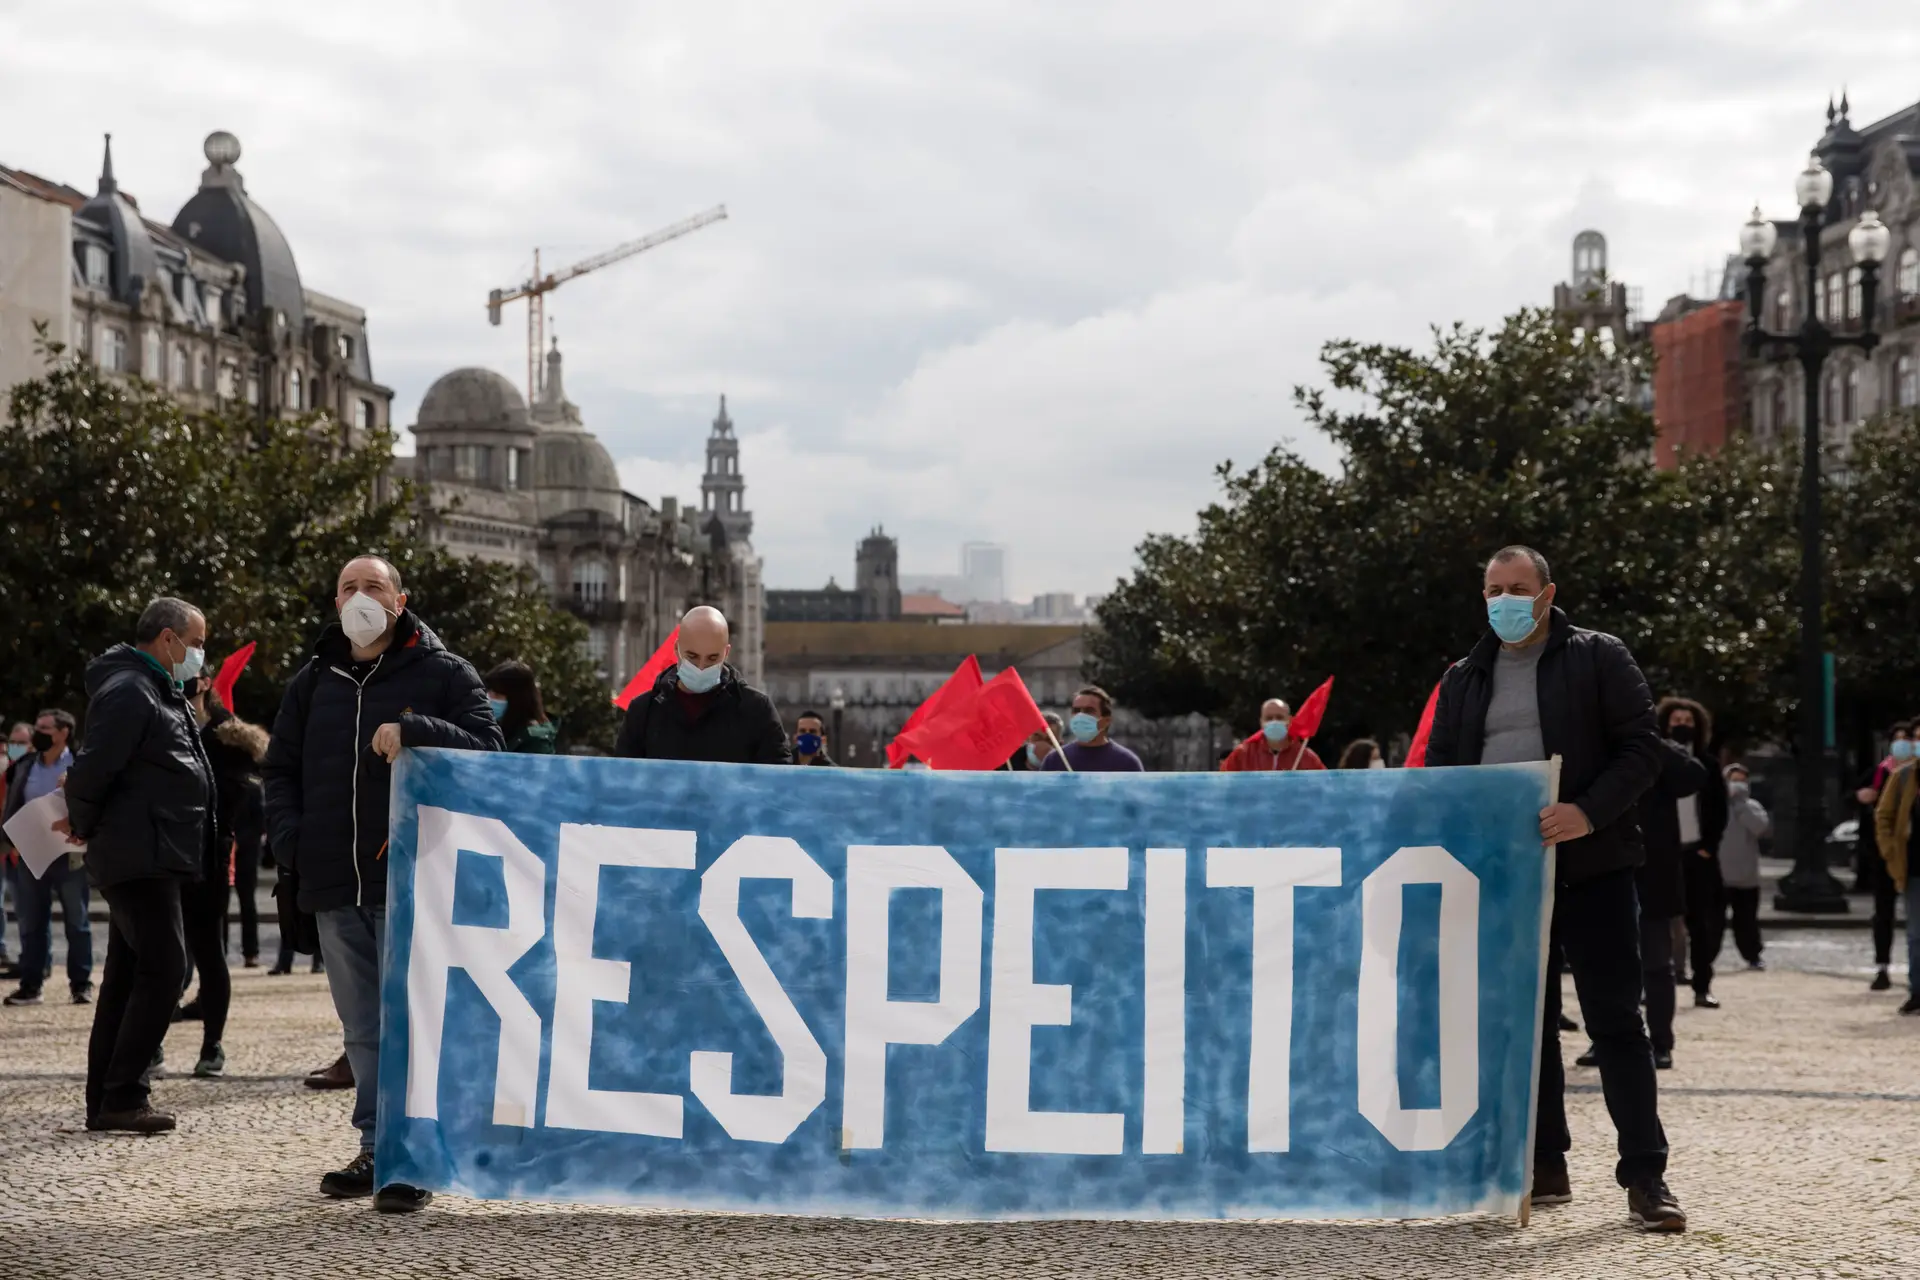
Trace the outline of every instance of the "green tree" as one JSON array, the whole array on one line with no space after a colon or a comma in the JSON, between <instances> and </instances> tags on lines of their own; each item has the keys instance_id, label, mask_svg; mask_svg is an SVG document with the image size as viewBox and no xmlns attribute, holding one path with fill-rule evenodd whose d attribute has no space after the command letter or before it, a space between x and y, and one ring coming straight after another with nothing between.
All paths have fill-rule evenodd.
<instances>
[{"instance_id":1,"label":"green tree","mask_svg":"<svg viewBox=\"0 0 1920 1280\"><path fill-rule=\"evenodd\" d=\"M482 669L509 656L526 661L540 674L550 713L562 719L563 743L609 744L614 712L584 653L585 628L551 603L524 571L454 557L429 542L410 486L384 483L394 438L378 434L363 448L347 449L338 426L321 417L265 421L235 405L211 412L189 411L146 382L106 379L85 363L63 360L56 344L45 375L14 387L0 432L0 586L16 621L14 654L0 669L0 706L24 716L45 705L83 706L86 662L124 638L145 602L158 594L180 594L208 612L211 662L250 640L259 646L236 690L236 709L245 717L270 724L286 681L306 659L331 613L337 569L356 552L383 553L401 568L414 603L446 643Z\"/></svg>"},{"instance_id":2,"label":"green tree","mask_svg":"<svg viewBox=\"0 0 1920 1280\"><path fill-rule=\"evenodd\" d=\"M1577 622L1627 638L1657 689L1708 697L1736 733L1776 730L1784 703L1777 675L1791 664L1792 630L1780 610L1791 589L1791 477L1774 461L1739 448L1667 473L1651 464L1655 426L1638 393L1649 367L1644 350L1604 353L1580 343L1546 312L1523 311L1494 330L1437 329L1431 351L1339 340L1322 351L1327 385L1295 392L1306 421L1340 451L1337 471L1320 472L1283 445L1246 470L1222 465L1223 500L1203 510L1192 538L1153 537L1140 547L1138 568L1103 604L1092 650L1092 672L1124 700L1151 712L1219 711L1248 726L1264 696L1302 697L1330 673L1339 677L1321 745L1335 748L1349 736L1410 733L1432 684L1486 629L1476 587L1488 552L1508 543L1528 543L1549 556L1563 603Z\"/></svg>"}]
</instances>

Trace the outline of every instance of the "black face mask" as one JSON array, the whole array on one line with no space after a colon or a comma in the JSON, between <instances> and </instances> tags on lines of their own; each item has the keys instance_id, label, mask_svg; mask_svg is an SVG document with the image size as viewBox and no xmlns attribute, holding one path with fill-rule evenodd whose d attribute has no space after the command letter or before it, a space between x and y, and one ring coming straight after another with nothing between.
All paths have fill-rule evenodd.
<instances>
[{"instance_id":1,"label":"black face mask","mask_svg":"<svg viewBox=\"0 0 1920 1280\"><path fill-rule=\"evenodd\" d=\"M35 730L32 734L30 741L34 751L43 754L51 750L54 744L53 735L47 732Z\"/></svg>"},{"instance_id":2,"label":"black face mask","mask_svg":"<svg viewBox=\"0 0 1920 1280\"><path fill-rule=\"evenodd\" d=\"M1691 744L1695 738L1695 731L1694 726L1687 724L1671 725L1668 732L1672 740L1683 745Z\"/></svg>"}]
</instances>

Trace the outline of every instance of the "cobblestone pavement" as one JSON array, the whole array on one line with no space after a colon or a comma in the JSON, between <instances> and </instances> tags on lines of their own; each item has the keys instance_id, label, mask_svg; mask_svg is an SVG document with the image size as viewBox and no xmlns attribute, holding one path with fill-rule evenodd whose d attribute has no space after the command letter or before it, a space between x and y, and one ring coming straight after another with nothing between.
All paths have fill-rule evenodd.
<instances>
[{"instance_id":1,"label":"cobblestone pavement","mask_svg":"<svg viewBox=\"0 0 1920 1280\"><path fill-rule=\"evenodd\" d=\"M392 1218L317 1195L317 1176L353 1154L347 1095L303 1089L299 1077L339 1052L324 978L237 970L226 1080L164 1079L155 1100L179 1113L180 1131L158 1139L86 1134L80 1127L81 1066L90 1010L63 1004L0 1010L0 1280L36 1277L142 1278L546 1276L1083 1276L1634 1277L1920 1276L1920 1020L1895 1017L1898 993L1871 996L1857 978L1779 970L1727 976L1722 1012L1681 1010L1677 1069L1662 1076L1664 1113L1674 1151L1671 1180L1693 1220L1686 1237L1651 1237L1632 1231L1611 1178L1611 1134L1593 1072L1570 1068L1575 1203L1536 1212L1531 1228L1485 1217L1408 1223L1165 1224L864 1222L485 1203L442 1196L422 1215ZM179 1023L167 1047L171 1064L191 1063L199 1026Z\"/></svg>"}]
</instances>

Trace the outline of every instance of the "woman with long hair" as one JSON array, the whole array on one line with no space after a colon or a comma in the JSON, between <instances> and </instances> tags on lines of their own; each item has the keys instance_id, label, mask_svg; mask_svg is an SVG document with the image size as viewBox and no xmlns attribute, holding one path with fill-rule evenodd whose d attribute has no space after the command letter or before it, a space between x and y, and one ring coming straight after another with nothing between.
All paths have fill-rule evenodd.
<instances>
[{"instance_id":1,"label":"woman with long hair","mask_svg":"<svg viewBox=\"0 0 1920 1280\"><path fill-rule=\"evenodd\" d=\"M508 752L539 754L555 754L558 728L547 718L537 680L531 668L523 662L510 660L498 664L486 673L483 682L495 717L499 721Z\"/></svg>"},{"instance_id":2,"label":"woman with long hair","mask_svg":"<svg viewBox=\"0 0 1920 1280\"><path fill-rule=\"evenodd\" d=\"M1370 738L1362 738L1352 742L1344 749L1336 767L1340 769L1354 769L1385 768L1385 758L1377 741Z\"/></svg>"}]
</instances>

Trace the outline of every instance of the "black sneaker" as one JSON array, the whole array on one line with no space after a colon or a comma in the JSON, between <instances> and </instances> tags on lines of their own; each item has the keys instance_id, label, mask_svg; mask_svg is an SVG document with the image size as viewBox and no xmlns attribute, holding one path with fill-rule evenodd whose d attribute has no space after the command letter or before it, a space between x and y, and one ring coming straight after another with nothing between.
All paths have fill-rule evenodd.
<instances>
[{"instance_id":1,"label":"black sneaker","mask_svg":"<svg viewBox=\"0 0 1920 1280\"><path fill-rule=\"evenodd\" d=\"M1695 1007L1707 1009L1721 1009L1721 1002L1709 992L1700 991L1695 993L1694 1002Z\"/></svg>"},{"instance_id":2,"label":"black sneaker","mask_svg":"<svg viewBox=\"0 0 1920 1280\"><path fill-rule=\"evenodd\" d=\"M1747 967L1749 971L1760 972L1766 971L1767 966L1763 958L1757 957L1747 962Z\"/></svg>"},{"instance_id":3,"label":"black sneaker","mask_svg":"<svg viewBox=\"0 0 1920 1280\"><path fill-rule=\"evenodd\" d=\"M1572 1200L1568 1170L1563 1166L1556 1169L1535 1168L1530 1199L1533 1205L1556 1205L1568 1203Z\"/></svg>"},{"instance_id":4,"label":"black sneaker","mask_svg":"<svg viewBox=\"0 0 1920 1280\"><path fill-rule=\"evenodd\" d=\"M72 988L70 996L72 1004L78 1006L90 1005L93 1001L93 988L90 983L79 987Z\"/></svg>"},{"instance_id":5,"label":"black sneaker","mask_svg":"<svg viewBox=\"0 0 1920 1280\"><path fill-rule=\"evenodd\" d=\"M1671 1050L1663 1051L1656 1050L1654 1054L1654 1063L1657 1069L1662 1070L1671 1069L1675 1063Z\"/></svg>"},{"instance_id":6,"label":"black sneaker","mask_svg":"<svg viewBox=\"0 0 1920 1280\"><path fill-rule=\"evenodd\" d=\"M1652 1232L1680 1233L1687 1229L1686 1215L1662 1179L1654 1178L1629 1188L1629 1212L1633 1221L1643 1229Z\"/></svg>"},{"instance_id":7,"label":"black sneaker","mask_svg":"<svg viewBox=\"0 0 1920 1280\"><path fill-rule=\"evenodd\" d=\"M1590 1044L1587 1050L1575 1059L1575 1065L1582 1067L1594 1067L1598 1065L1597 1046Z\"/></svg>"},{"instance_id":8,"label":"black sneaker","mask_svg":"<svg viewBox=\"0 0 1920 1280\"><path fill-rule=\"evenodd\" d=\"M1892 984L1887 967L1882 966L1870 984L1870 990L1877 992L1890 991Z\"/></svg>"},{"instance_id":9,"label":"black sneaker","mask_svg":"<svg viewBox=\"0 0 1920 1280\"><path fill-rule=\"evenodd\" d=\"M101 1112L87 1121L86 1126L89 1131L121 1131L150 1135L173 1131L176 1127L175 1117L144 1104L135 1109L117 1112Z\"/></svg>"},{"instance_id":10,"label":"black sneaker","mask_svg":"<svg viewBox=\"0 0 1920 1280\"><path fill-rule=\"evenodd\" d=\"M375 1209L382 1213L409 1213L419 1211L432 1201L434 1195L431 1191L403 1184L395 1183L381 1188L375 1197Z\"/></svg>"},{"instance_id":11,"label":"black sneaker","mask_svg":"<svg viewBox=\"0 0 1920 1280\"><path fill-rule=\"evenodd\" d=\"M192 1072L194 1078L207 1079L218 1078L223 1075L226 1061L222 1045L217 1044L208 1049L204 1049Z\"/></svg>"},{"instance_id":12,"label":"black sneaker","mask_svg":"<svg viewBox=\"0 0 1920 1280\"><path fill-rule=\"evenodd\" d=\"M1900 1006L1899 1013L1903 1015L1913 1015L1920 1014L1920 994L1913 994Z\"/></svg>"},{"instance_id":13,"label":"black sneaker","mask_svg":"<svg viewBox=\"0 0 1920 1280\"><path fill-rule=\"evenodd\" d=\"M44 1001L41 992L38 988L30 989L23 987L8 995L0 1002L7 1006L30 1006L39 1005Z\"/></svg>"},{"instance_id":14,"label":"black sneaker","mask_svg":"<svg viewBox=\"0 0 1920 1280\"><path fill-rule=\"evenodd\" d=\"M324 1195L338 1199L364 1198L374 1193L374 1157L372 1151L361 1151L348 1165L339 1170L327 1173L321 1180L321 1190Z\"/></svg>"}]
</instances>

